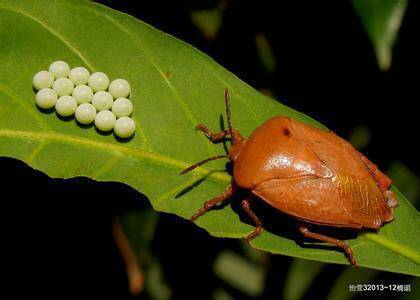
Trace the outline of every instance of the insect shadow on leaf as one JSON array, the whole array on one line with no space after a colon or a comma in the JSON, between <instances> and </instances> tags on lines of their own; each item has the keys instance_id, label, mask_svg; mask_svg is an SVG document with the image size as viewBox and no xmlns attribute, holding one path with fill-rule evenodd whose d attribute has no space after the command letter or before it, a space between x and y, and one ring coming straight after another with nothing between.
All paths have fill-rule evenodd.
<instances>
[{"instance_id":1,"label":"insect shadow on leaf","mask_svg":"<svg viewBox=\"0 0 420 300\"><path fill-rule=\"evenodd\" d=\"M62 121L67 122L73 121L75 119L74 116L75 115L67 116L62 116L55 111L55 115ZM52 109L54 109L53 107Z\"/></svg>"},{"instance_id":2,"label":"insect shadow on leaf","mask_svg":"<svg viewBox=\"0 0 420 300\"><path fill-rule=\"evenodd\" d=\"M127 138L122 138L117 136L115 132L116 131L111 131L111 134L112 132L114 136L117 141L123 143L127 143L129 142L135 137L136 133L134 133L134 134Z\"/></svg>"},{"instance_id":3,"label":"insect shadow on leaf","mask_svg":"<svg viewBox=\"0 0 420 300\"><path fill-rule=\"evenodd\" d=\"M213 170L204 176L198 179L189 186L184 189L178 193L175 197L175 199L177 199L181 197L196 188L207 179L210 175L214 173L227 171L230 174L232 174L232 163L229 161L227 161L224 170ZM228 154L228 148L227 143L229 139L230 138L225 138L214 142L217 143L221 143L223 144L224 152ZM219 118L219 126L220 124L221 131L225 131L225 128L224 121L222 113ZM183 174L189 172L188 168L183 171ZM204 164L207 160L205 160L201 162ZM195 165L190 167L192 167L192 169L196 167ZM221 206L225 208L225 205ZM225 155L220 155L221 157ZM210 160L212 160L211 157Z\"/></svg>"},{"instance_id":4,"label":"insect shadow on leaf","mask_svg":"<svg viewBox=\"0 0 420 300\"><path fill-rule=\"evenodd\" d=\"M76 122L78 126L84 129L88 129L93 127L94 125L94 123L93 122L88 124L82 124L78 122Z\"/></svg>"},{"instance_id":5,"label":"insect shadow on leaf","mask_svg":"<svg viewBox=\"0 0 420 300\"><path fill-rule=\"evenodd\" d=\"M220 114L219 119L219 123L221 130L222 131L226 130L226 129L223 116L224 115ZM229 152L227 143L228 139L223 139L222 142L225 154ZM230 170L229 168L228 171L231 175L232 174L231 163L232 162L228 161L228 165L230 166Z\"/></svg>"},{"instance_id":6,"label":"insect shadow on leaf","mask_svg":"<svg viewBox=\"0 0 420 300\"><path fill-rule=\"evenodd\" d=\"M104 131L99 130L95 125L95 131L99 134L103 136L108 136L113 134L114 132L114 130ZM124 140L126 139L121 139Z\"/></svg>"},{"instance_id":7,"label":"insect shadow on leaf","mask_svg":"<svg viewBox=\"0 0 420 300\"><path fill-rule=\"evenodd\" d=\"M211 170L205 175L199 178L190 185L179 192L178 192L174 198L176 199L180 198L191 191L196 188L208 178L211 174L223 171L225 170Z\"/></svg>"},{"instance_id":8,"label":"insect shadow on leaf","mask_svg":"<svg viewBox=\"0 0 420 300\"><path fill-rule=\"evenodd\" d=\"M264 225L265 230L277 236L293 240L299 239L301 235L298 233L296 221L291 217L283 213L273 209L270 205L262 201L252 201L252 209L259 218ZM243 209L241 205L241 200L248 195L247 191L240 191L232 197L230 201L232 209L239 215L241 221L252 226L256 225L249 216Z\"/></svg>"},{"instance_id":9,"label":"insect shadow on leaf","mask_svg":"<svg viewBox=\"0 0 420 300\"><path fill-rule=\"evenodd\" d=\"M39 112L46 114L51 114L55 112L55 108L53 107L54 108L45 109L41 108L37 105L35 104L36 107Z\"/></svg>"}]
</instances>

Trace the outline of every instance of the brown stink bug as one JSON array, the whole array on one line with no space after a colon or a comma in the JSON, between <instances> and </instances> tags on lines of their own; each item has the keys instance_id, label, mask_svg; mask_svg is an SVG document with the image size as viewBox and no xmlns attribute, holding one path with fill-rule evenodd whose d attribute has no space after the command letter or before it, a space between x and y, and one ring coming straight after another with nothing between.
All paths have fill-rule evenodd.
<instances>
[{"instance_id":1,"label":"brown stink bug","mask_svg":"<svg viewBox=\"0 0 420 300\"><path fill-rule=\"evenodd\" d=\"M329 226L359 229L364 228L377 229L394 218L393 212L398 203L394 193L389 190L392 181L371 162L348 143L332 132L319 129L290 118L282 116L273 117L261 125L246 139L232 127L231 120L229 95L226 88L225 97L228 129L214 134L203 123L196 126L214 143L230 135L231 145L228 154L212 157L193 165L180 174L186 173L208 161L225 157L230 159L233 165L233 181L222 194L206 202L203 207L191 217L192 222L216 205L232 196L239 189L249 190L248 196L242 200L242 207L255 223L257 227L247 237L248 242L263 231L261 222L249 206L252 199L261 199L277 209L298 219L300 232L306 237L334 244L344 250L352 265L356 266L356 261L351 248L346 242L332 237L310 231L307 223Z\"/></svg>"}]
</instances>

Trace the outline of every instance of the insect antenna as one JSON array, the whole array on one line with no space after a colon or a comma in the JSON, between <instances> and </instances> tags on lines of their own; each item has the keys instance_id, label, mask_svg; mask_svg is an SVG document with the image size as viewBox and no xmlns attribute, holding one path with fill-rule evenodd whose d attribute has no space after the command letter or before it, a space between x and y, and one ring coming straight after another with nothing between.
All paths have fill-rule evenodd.
<instances>
[{"instance_id":1,"label":"insect antenna","mask_svg":"<svg viewBox=\"0 0 420 300\"><path fill-rule=\"evenodd\" d=\"M211 157L204 160L196 163L187 168L180 173L180 175L182 175L189 172L198 167L210 161L219 159L223 158L227 158L230 156L226 155L220 155L212 157Z\"/></svg>"},{"instance_id":2,"label":"insect antenna","mask_svg":"<svg viewBox=\"0 0 420 300\"><path fill-rule=\"evenodd\" d=\"M234 144L235 144L235 136L233 132L233 129L231 121L231 115L230 102L229 93L227 88L225 88L225 92L224 97L225 95L226 113L227 117L228 127L231 138L231 143Z\"/></svg>"}]
</instances>

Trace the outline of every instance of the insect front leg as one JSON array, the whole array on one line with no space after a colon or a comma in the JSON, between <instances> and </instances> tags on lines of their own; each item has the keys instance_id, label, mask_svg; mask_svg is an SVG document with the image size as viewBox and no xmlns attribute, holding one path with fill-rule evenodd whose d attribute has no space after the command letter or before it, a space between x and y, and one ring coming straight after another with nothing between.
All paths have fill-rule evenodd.
<instances>
[{"instance_id":1,"label":"insect front leg","mask_svg":"<svg viewBox=\"0 0 420 300\"><path fill-rule=\"evenodd\" d=\"M217 133L214 133L203 124L198 124L196 127L196 129L202 131L211 141L216 142L221 140L227 136L228 134L229 136L229 130L224 130Z\"/></svg>"},{"instance_id":2,"label":"insect front leg","mask_svg":"<svg viewBox=\"0 0 420 300\"><path fill-rule=\"evenodd\" d=\"M221 195L218 196L205 202L204 206L200 209L191 217L191 221L195 221L196 219L204 214L210 209L214 206L229 198L233 193L234 191L232 184L230 184Z\"/></svg>"},{"instance_id":3,"label":"insect front leg","mask_svg":"<svg viewBox=\"0 0 420 300\"><path fill-rule=\"evenodd\" d=\"M246 237L246 239L248 243L254 238L261 234L263 230L262 223L252 210L250 207L250 202L249 198L247 198L242 200L242 206L244 210L252 219L255 222L256 226L254 230Z\"/></svg>"},{"instance_id":4,"label":"insect front leg","mask_svg":"<svg viewBox=\"0 0 420 300\"><path fill-rule=\"evenodd\" d=\"M350 246L345 242L341 240L330 237L320 234L312 232L309 229L306 225L300 223L299 227L299 231L306 237L326 242L331 243L342 249L346 254L352 266L357 266L357 263L352 250Z\"/></svg>"}]
</instances>

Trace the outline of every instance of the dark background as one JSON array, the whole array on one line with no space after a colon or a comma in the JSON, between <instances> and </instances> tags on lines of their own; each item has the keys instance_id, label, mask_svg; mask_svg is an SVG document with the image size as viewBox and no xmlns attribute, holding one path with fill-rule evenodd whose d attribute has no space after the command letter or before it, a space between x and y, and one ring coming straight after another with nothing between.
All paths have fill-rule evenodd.
<instances>
[{"instance_id":1,"label":"dark background","mask_svg":"<svg viewBox=\"0 0 420 300\"><path fill-rule=\"evenodd\" d=\"M392 68L385 73L378 69L372 47L358 18L348 1L228 1L217 39L209 41L191 22L190 10L214 7L214 1L98 1L114 8L128 13L199 48L256 89L269 88L281 102L311 116L346 138L358 124L370 129L371 140L363 152L385 170L393 160L400 160L416 174L420 173L418 160L419 148L416 103L420 100L419 56L420 50L417 44L420 15L414 0L410 2L394 52ZM98 183L82 178L67 180L53 180L15 160L0 158L2 178L1 259L2 286L0 292L20 296L40 295L44 297L58 299L89 294L97 298L105 297L119 299L130 298L123 262L111 236L111 221L113 216L127 210L148 208L148 202L131 189L121 184ZM174 287L173 294L176 299L196 298L205 300L215 286L229 287L211 273L211 260L220 249L238 247L232 240L216 239L189 223L171 215L161 214L152 248L164 267L164 278ZM274 256L270 258L272 279L267 281L264 297L279 299L282 289L282 269L291 263L288 257ZM264 70L258 58L255 42L255 34L261 32L266 35L275 54L277 66L273 74ZM328 265L308 299L323 298L328 290L328 277L333 278L342 270L342 266ZM406 281L407 276L384 273L381 278ZM240 292L231 290L235 298L243 298Z\"/></svg>"},{"instance_id":2,"label":"dark background","mask_svg":"<svg viewBox=\"0 0 420 300\"><path fill-rule=\"evenodd\" d=\"M314 118L345 138L356 125L364 124L370 128L372 139L365 152L384 169L391 160L399 159L419 174L418 154L420 148L413 135L417 128L415 103L420 99L420 82L418 74L420 65L418 39L420 12L415 1L410 1L394 51L393 64L390 70L384 73L379 70L371 44L358 17L352 8L350 1L228 1L220 31L216 40L209 42L190 20L190 10L212 8L216 1L97 1L135 16L154 26L191 44L209 55L226 68L256 89L269 87L282 102ZM255 43L255 33L265 33L270 42L277 60L277 69L272 75L264 71L258 58Z\"/></svg>"}]
</instances>

